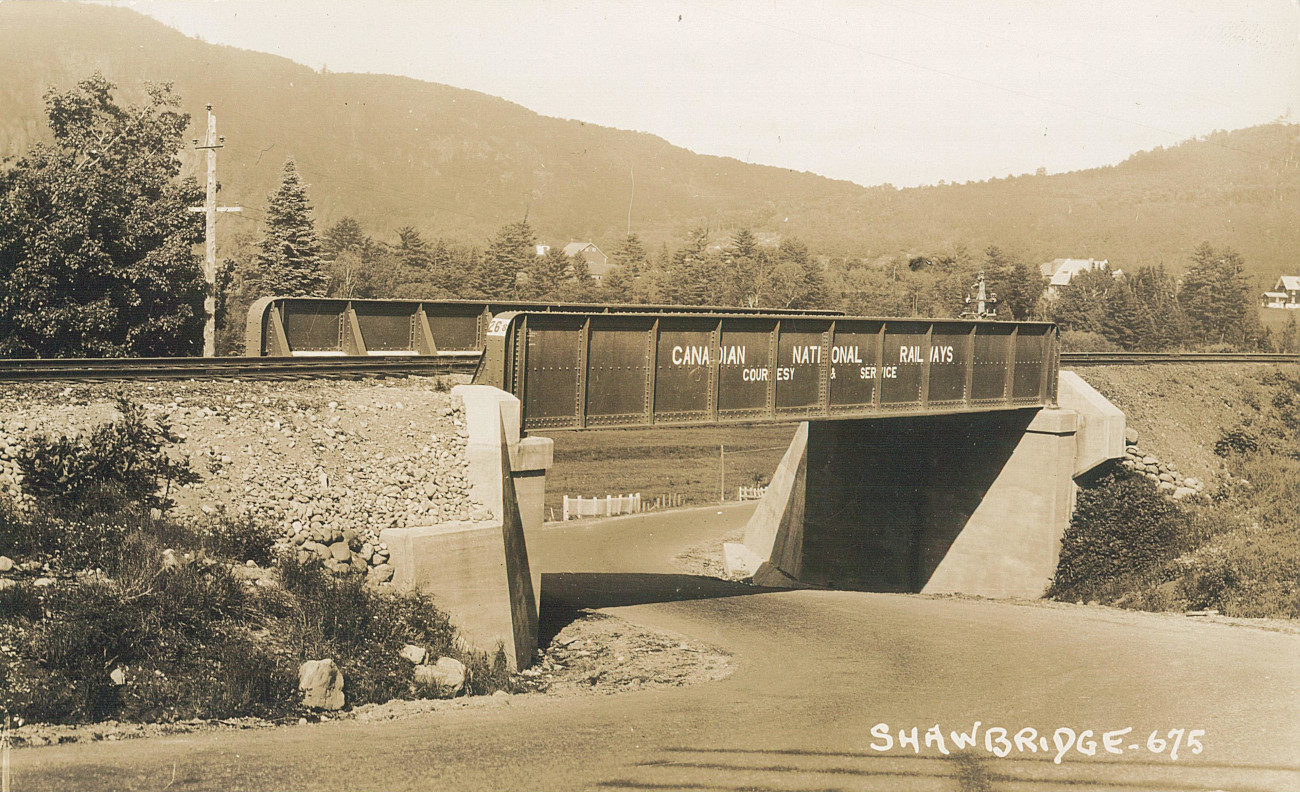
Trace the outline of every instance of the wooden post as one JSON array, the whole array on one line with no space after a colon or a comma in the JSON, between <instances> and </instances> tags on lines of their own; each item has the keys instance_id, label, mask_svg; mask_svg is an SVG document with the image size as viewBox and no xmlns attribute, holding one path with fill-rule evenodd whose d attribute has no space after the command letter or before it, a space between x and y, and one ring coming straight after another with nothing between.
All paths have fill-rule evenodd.
<instances>
[{"instance_id":1,"label":"wooden post","mask_svg":"<svg viewBox=\"0 0 1300 792\"><path fill-rule=\"evenodd\" d=\"M720 484L719 495L720 503L725 502L725 445L720 444Z\"/></svg>"}]
</instances>

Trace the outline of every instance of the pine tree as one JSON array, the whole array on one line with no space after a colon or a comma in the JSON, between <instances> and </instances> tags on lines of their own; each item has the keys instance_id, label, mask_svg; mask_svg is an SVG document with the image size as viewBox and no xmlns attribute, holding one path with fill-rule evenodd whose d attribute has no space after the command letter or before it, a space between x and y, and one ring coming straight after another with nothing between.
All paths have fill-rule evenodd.
<instances>
[{"instance_id":1,"label":"pine tree","mask_svg":"<svg viewBox=\"0 0 1300 792\"><path fill-rule=\"evenodd\" d=\"M328 228L321 239L321 254L327 260L332 259L345 250L359 250L365 247L370 241L363 231L357 220L350 216L345 216Z\"/></svg>"},{"instance_id":2,"label":"pine tree","mask_svg":"<svg viewBox=\"0 0 1300 792\"><path fill-rule=\"evenodd\" d=\"M475 286L480 296L487 298L510 299L517 295L519 273L527 270L536 257L536 237L530 225L524 220L502 227L492 240L475 274Z\"/></svg>"},{"instance_id":3,"label":"pine tree","mask_svg":"<svg viewBox=\"0 0 1300 792\"><path fill-rule=\"evenodd\" d=\"M433 256L432 251L416 229L408 225L398 230L398 243L394 250L398 268L394 297L423 299L433 296Z\"/></svg>"},{"instance_id":4,"label":"pine tree","mask_svg":"<svg viewBox=\"0 0 1300 792\"><path fill-rule=\"evenodd\" d=\"M709 303L710 290L708 281L712 275L709 264L707 229L697 228L689 232L687 243L675 252L664 271L661 292L664 300L671 304L686 305L705 305Z\"/></svg>"},{"instance_id":5,"label":"pine tree","mask_svg":"<svg viewBox=\"0 0 1300 792\"><path fill-rule=\"evenodd\" d=\"M1033 316L1044 287L1043 279L1036 268L1014 258L995 246L989 246L986 250L985 274L990 287L998 296L999 318L1025 320Z\"/></svg>"},{"instance_id":6,"label":"pine tree","mask_svg":"<svg viewBox=\"0 0 1300 792\"><path fill-rule=\"evenodd\" d=\"M1108 340L1126 350L1133 350L1138 348L1142 337L1141 306L1130 287L1123 279L1115 283L1108 296L1100 323L1100 332Z\"/></svg>"},{"instance_id":7,"label":"pine tree","mask_svg":"<svg viewBox=\"0 0 1300 792\"><path fill-rule=\"evenodd\" d=\"M1254 290L1244 272L1244 263L1239 255L1228 247L1217 251L1206 242L1199 245L1193 253L1191 265L1185 274L1178 298L1186 313L1191 336L1202 344L1227 344L1239 348L1257 348L1263 339L1263 332L1255 305Z\"/></svg>"},{"instance_id":8,"label":"pine tree","mask_svg":"<svg viewBox=\"0 0 1300 792\"><path fill-rule=\"evenodd\" d=\"M826 298L825 277L819 262L812 256L806 244L796 239L788 239L781 242L775 256L776 262L771 278L772 301L777 307L794 308L809 308L822 305Z\"/></svg>"},{"instance_id":9,"label":"pine tree","mask_svg":"<svg viewBox=\"0 0 1300 792\"><path fill-rule=\"evenodd\" d=\"M545 300L558 299L565 286L572 260L565 255L561 247L551 247L544 255L535 257L526 270L527 278L524 295L532 299Z\"/></svg>"},{"instance_id":10,"label":"pine tree","mask_svg":"<svg viewBox=\"0 0 1300 792\"><path fill-rule=\"evenodd\" d=\"M1177 297L1177 285L1161 264L1153 267L1141 267L1130 281L1133 293L1140 306L1141 330L1139 336L1138 349L1156 351L1181 347L1187 338L1186 318Z\"/></svg>"},{"instance_id":11,"label":"pine tree","mask_svg":"<svg viewBox=\"0 0 1300 792\"><path fill-rule=\"evenodd\" d=\"M771 257L759 247L753 234L747 227L735 231L731 242L723 252L722 259L726 291L723 304L758 307L769 288Z\"/></svg>"},{"instance_id":12,"label":"pine tree","mask_svg":"<svg viewBox=\"0 0 1300 792\"><path fill-rule=\"evenodd\" d=\"M435 242L431 251L431 280L433 288L432 297L471 297L475 295L472 279L477 263L477 251L468 247L451 244L440 238Z\"/></svg>"},{"instance_id":13,"label":"pine tree","mask_svg":"<svg viewBox=\"0 0 1300 792\"><path fill-rule=\"evenodd\" d=\"M305 188L300 182L294 160L290 157L284 164L281 188L269 196L264 236L259 246L258 264L261 293L267 295L300 296L321 296L325 294L328 280L323 263Z\"/></svg>"},{"instance_id":14,"label":"pine tree","mask_svg":"<svg viewBox=\"0 0 1300 792\"><path fill-rule=\"evenodd\" d=\"M630 277L636 277L644 273L650 266L649 258L644 246L637 234L633 233L626 237L615 247L610 256L610 262L612 267L622 267Z\"/></svg>"},{"instance_id":15,"label":"pine tree","mask_svg":"<svg viewBox=\"0 0 1300 792\"><path fill-rule=\"evenodd\" d=\"M321 241L322 256L329 278L327 292L330 296L346 298L372 296L376 285L374 269L377 257L377 244L364 233L359 223L350 216L341 219L326 230Z\"/></svg>"}]
</instances>

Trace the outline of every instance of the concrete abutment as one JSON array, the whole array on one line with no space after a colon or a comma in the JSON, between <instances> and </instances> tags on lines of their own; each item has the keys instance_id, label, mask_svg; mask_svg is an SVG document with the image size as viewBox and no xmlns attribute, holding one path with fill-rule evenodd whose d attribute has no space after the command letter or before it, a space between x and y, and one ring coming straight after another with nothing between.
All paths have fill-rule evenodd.
<instances>
[{"instance_id":1,"label":"concrete abutment","mask_svg":"<svg viewBox=\"0 0 1300 792\"><path fill-rule=\"evenodd\" d=\"M743 545L727 547L728 572L753 576L757 584L771 586L813 586L895 592L960 593L992 597L1040 597L1050 582L1074 501L1075 479L1105 461L1123 456L1124 415L1072 372L1062 372L1060 408L954 415L802 423L747 528Z\"/></svg>"},{"instance_id":2,"label":"concrete abutment","mask_svg":"<svg viewBox=\"0 0 1300 792\"><path fill-rule=\"evenodd\" d=\"M528 667L537 648L540 576L529 564L524 532L539 528L544 518L545 473L553 460L552 441L547 438L520 438L520 406L517 398L488 386L461 385L451 392L464 400L471 495L491 509L492 519L486 522L447 523L385 530L380 537L389 545L395 586L429 592L438 606L449 612L462 637L475 648L493 653L501 645L513 671Z\"/></svg>"}]
</instances>

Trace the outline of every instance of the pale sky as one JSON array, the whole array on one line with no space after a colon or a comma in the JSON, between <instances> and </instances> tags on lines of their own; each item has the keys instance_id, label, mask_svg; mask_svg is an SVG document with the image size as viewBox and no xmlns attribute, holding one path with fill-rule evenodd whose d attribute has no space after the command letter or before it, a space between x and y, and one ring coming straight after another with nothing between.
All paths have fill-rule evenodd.
<instances>
[{"instance_id":1,"label":"pale sky","mask_svg":"<svg viewBox=\"0 0 1300 792\"><path fill-rule=\"evenodd\" d=\"M1218 129L1233 129L1300 115L1300 0L1090 0L1084 3L1025 0L700 1L688 2L444 0L115 0L207 41L281 55L317 69L398 74L500 96L541 113L655 134L690 150L817 173L869 185L887 182L899 186L984 179L1045 169L1054 173L1118 162L1134 151L1168 145Z\"/></svg>"}]
</instances>

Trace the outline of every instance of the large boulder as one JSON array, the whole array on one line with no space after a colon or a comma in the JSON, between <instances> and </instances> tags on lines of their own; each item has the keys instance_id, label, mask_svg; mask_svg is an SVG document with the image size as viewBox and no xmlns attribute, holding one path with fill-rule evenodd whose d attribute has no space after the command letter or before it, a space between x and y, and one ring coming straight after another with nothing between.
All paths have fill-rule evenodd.
<instances>
[{"instance_id":1,"label":"large boulder","mask_svg":"<svg viewBox=\"0 0 1300 792\"><path fill-rule=\"evenodd\" d=\"M457 660L447 657L440 657L433 665L423 664L417 665L414 670L414 678L417 684L434 687L441 695L453 697L464 690L468 676L468 670L464 664Z\"/></svg>"},{"instance_id":2,"label":"large boulder","mask_svg":"<svg viewBox=\"0 0 1300 792\"><path fill-rule=\"evenodd\" d=\"M345 702L343 674L332 659L306 661L301 664L299 672L299 688L303 693L303 705L319 709L337 710L342 708Z\"/></svg>"}]
</instances>

